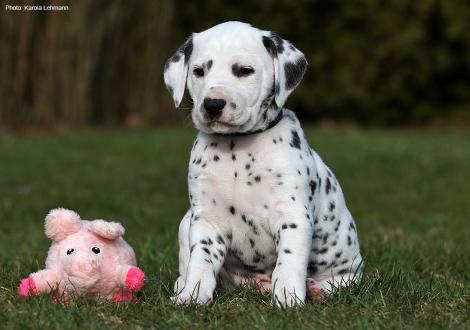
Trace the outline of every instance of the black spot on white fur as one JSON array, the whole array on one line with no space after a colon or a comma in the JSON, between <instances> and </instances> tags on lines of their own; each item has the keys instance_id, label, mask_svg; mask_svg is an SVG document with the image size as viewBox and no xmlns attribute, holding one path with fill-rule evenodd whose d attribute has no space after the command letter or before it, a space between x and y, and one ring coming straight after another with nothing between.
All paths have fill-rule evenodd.
<instances>
[{"instance_id":1,"label":"black spot on white fur","mask_svg":"<svg viewBox=\"0 0 470 330\"><path fill-rule=\"evenodd\" d=\"M183 46L183 48L182 52L185 56L185 64L187 64L192 53L193 49L193 36L191 35L186 41Z\"/></svg>"},{"instance_id":2,"label":"black spot on white fur","mask_svg":"<svg viewBox=\"0 0 470 330\"><path fill-rule=\"evenodd\" d=\"M291 131L292 137L291 145L295 148L299 149L301 148L301 144L299 135L298 135L297 131L293 130Z\"/></svg>"},{"instance_id":3,"label":"black spot on white fur","mask_svg":"<svg viewBox=\"0 0 470 330\"><path fill-rule=\"evenodd\" d=\"M285 86L286 89L291 89L295 88L302 78L306 70L307 64L306 60L303 56L299 58L294 62L286 62L284 65L285 77L286 81Z\"/></svg>"},{"instance_id":4,"label":"black spot on white fur","mask_svg":"<svg viewBox=\"0 0 470 330\"><path fill-rule=\"evenodd\" d=\"M278 54L282 54L284 51L284 42L282 38L277 34L273 32L271 32L270 35L271 40L275 43L277 52Z\"/></svg>"},{"instance_id":5,"label":"black spot on white fur","mask_svg":"<svg viewBox=\"0 0 470 330\"><path fill-rule=\"evenodd\" d=\"M331 189L331 182L329 178L327 178L325 189L326 194L330 194L329 193Z\"/></svg>"},{"instance_id":6,"label":"black spot on white fur","mask_svg":"<svg viewBox=\"0 0 470 330\"><path fill-rule=\"evenodd\" d=\"M268 52L272 57L277 57L277 50L276 46L274 42L270 37L264 36L263 35L262 40L263 44Z\"/></svg>"},{"instance_id":7,"label":"black spot on white fur","mask_svg":"<svg viewBox=\"0 0 470 330\"><path fill-rule=\"evenodd\" d=\"M187 64L192 53L193 49L193 37L192 35L187 38L187 39L178 49L172 57L166 62L164 67L164 71L167 71L172 62L174 63L179 62L182 56L184 56L184 61L185 65Z\"/></svg>"}]
</instances>

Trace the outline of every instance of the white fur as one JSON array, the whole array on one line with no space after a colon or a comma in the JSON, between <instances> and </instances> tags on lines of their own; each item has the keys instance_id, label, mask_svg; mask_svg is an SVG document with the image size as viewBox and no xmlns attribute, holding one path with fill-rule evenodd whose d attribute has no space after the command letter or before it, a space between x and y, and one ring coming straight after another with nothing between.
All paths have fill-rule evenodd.
<instances>
[{"instance_id":1,"label":"white fur","mask_svg":"<svg viewBox=\"0 0 470 330\"><path fill-rule=\"evenodd\" d=\"M282 107L287 97L301 80L305 67L296 66L293 75L288 64L305 61L303 54L285 40L279 39L284 50L272 56L263 42L262 37L277 38L268 31L262 31L240 22L228 22L192 36L192 50L185 62L184 57L170 59L165 69L165 81L172 92L177 106L181 100L185 81L194 104L192 114L196 128L200 131L191 152L188 181L191 207L181 222L179 233L179 277L175 284L175 301L181 303L193 301L200 303L211 303L219 275L239 285L255 282L263 287L260 291L273 291L276 305L289 306L304 302L309 288L305 283L315 283L314 287L327 293L335 286L345 285L360 278L362 261L354 222L346 206L341 189L335 177L309 145L294 113ZM226 99L227 103L220 118L216 122L206 119L203 101L205 97ZM233 63L254 67L255 73L246 77L237 77L232 74ZM193 72L194 67L200 67L212 60L212 66L203 77L196 77ZM271 129L266 128L282 110L282 120ZM251 132L264 129L261 133L245 135L222 135L213 133L236 133ZM269 97L274 85L278 85L272 101ZM176 53L183 54L182 48Z\"/></svg>"},{"instance_id":2,"label":"white fur","mask_svg":"<svg viewBox=\"0 0 470 330\"><path fill-rule=\"evenodd\" d=\"M182 99L186 82L190 96L194 103L192 114L193 122L198 130L208 133L226 133L255 131L266 128L270 120L276 117L278 111L269 111L264 121L260 109L261 104L272 91L273 85L280 88L274 98L279 110L297 84L290 89L286 88L284 66L286 62L294 62L300 59L306 62L304 55L289 42L283 39L285 51L274 58L269 54L262 42L262 36L269 37L271 32L257 29L247 24L238 22L226 22L200 33L193 33L188 39L192 45L192 51L189 58L185 57L184 50L185 44L170 58L165 67L164 79L167 86L172 93L176 107L180 104ZM222 117L217 121L209 121L205 116L203 104L203 98L223 95L227 102ZM232 64L251 67L255 70L254 74L240 79L232 74ZM197 77L192 70L197 67L201 67L212 59L213 66L203 78ZM235 105L234 109L231 104Z\"/></svg>"}]
</instances>

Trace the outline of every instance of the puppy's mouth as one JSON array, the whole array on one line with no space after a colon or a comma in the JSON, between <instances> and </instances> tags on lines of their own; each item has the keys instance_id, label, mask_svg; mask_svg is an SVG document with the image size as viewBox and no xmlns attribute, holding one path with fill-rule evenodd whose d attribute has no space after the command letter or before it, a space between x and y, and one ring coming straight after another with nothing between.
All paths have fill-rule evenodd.
<instances>
[{"instance_id":1,"label":"puppy's mouth","mask_svg":"<svg viewBox=\"0 0 470 330\"><path fill-rule=\"evenodd\" d=\"M212 121L208 124L211 130L216 133L223 133L221 134L228 133L232 133L238 130L239 125L236 125L222 121L215 120L213 121Z\"/></svg>"},{"instance_id":2,"label":"puppy's mouth","mask_svg":"<svg viewBox=\"0 0 470 330\"><path fill-rule=\"evenodd\" d=\"M224 127L235 128L239 126L239 125L232 124L228 122L216 120L213 120L209 122L209 125L214 126L219 126L219 125Z\"/></svg>"}]
</instances>

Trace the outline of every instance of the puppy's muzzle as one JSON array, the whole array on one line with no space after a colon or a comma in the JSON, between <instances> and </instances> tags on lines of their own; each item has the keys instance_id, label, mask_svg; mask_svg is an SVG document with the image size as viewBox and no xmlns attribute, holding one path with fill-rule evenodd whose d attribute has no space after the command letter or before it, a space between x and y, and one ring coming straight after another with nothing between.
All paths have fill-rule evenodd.
<instances>
[{"instance_id":1,"label":"puppy's muzzle","mask_svg":"<svg viewBox=\"0 0 470 330\"><path fill-rule=\"evenodd\" d=\"M204 108L209 118L212 120L216 119L220 117L222 113L222 111L226 104L226 101L223 99L213 99L208 97L204 99Z\"/></svg>"}]
</instances>

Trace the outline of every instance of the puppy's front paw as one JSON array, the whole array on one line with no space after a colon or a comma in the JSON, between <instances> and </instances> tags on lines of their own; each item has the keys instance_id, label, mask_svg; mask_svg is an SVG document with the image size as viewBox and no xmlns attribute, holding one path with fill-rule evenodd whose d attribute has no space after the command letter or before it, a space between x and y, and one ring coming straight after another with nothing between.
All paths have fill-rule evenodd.
<instances>
[{"instance_id":1,"label":"puppy's front paw","mask_svg":"<svg viewBox=\"0 0 470 330\"><path fill-rule=\"evenodd\" d=\"M304 281L297 279L295 275L293 277L291 273L283 272L275 270L272 277L273 293L273 297L277 306L281 308L291 307L304 304L305 300L306 292L305 279Z\"/></svg>"},{"instance_id":2,"label":"puppy's front paw","mask_svg":"<svg viewBox=\"0 0 470 330\"><path fill-rule=\"evenodd\" d=\"M175 297L178 293L182 292L185 286L185 282L186 282L185 278L183 276L179 276L175 282L174 285L174 289Z\"/></svg>"},{"instance_id":3,"label":"puppy's front paw","mask_svg":"<svg viewBox=\"0 0 470 330\"><path fill-rule=\"evenodd\" d=\"M213 293L216 284L215 280L207 279L204 281L198 281L196 286L184 286L183 281L185 280L180 276L175 283L175 294L172 298L172 301L177 304L211 304L213 299Z\"/></svg>"},{"instance_id":4,"label":"puppy's front paw","mask_svg":"<svg viewBox=\"0 0 470 330\"><path fill-rule=\"evenodd\" d=\"M194 304L207 305L211 304L213 299L212 296L212 292L203 292L196 290L191 291L184 289L180 292L175 294L171 299L175 304L185 305L190 304Z\"/></svg>"}]
</instances>

